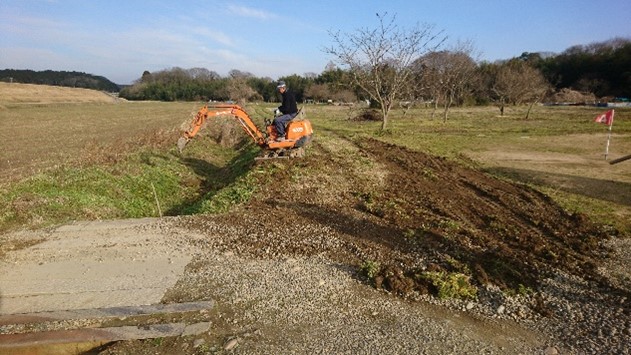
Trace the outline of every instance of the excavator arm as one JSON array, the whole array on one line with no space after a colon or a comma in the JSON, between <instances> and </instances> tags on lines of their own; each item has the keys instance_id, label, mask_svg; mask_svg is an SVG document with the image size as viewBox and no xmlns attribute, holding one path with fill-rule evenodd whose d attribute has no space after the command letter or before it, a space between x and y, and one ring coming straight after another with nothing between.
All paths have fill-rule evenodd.
<instances>
[{"instance_id":1,"label":"excavator arm","mask_svg":"<svg viewBox=\"0 0 631 355\"><path fill-rule=\"evenodd\" d=\"M264 135L257 127L247 113L239 105L227 104L221 104L212 106L206 105L199 109L188 130L184 132L182 137L178 141L178 148L181 152L186 145L199 131L207 119L218 116L227 115L233 116L240 124L243 129L254 141L257 145L262 146L266 144Z\"/></svg>"}]
</instances>

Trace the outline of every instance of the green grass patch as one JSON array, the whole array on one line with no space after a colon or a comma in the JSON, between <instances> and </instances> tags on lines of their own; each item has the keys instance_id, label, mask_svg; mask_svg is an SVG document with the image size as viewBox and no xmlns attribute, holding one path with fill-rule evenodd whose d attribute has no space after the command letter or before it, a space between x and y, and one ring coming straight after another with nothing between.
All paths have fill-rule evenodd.
<instances>
[{"instance_id":1,"label":"green grass patch","mask_svg":"<svg viewBox=\"0 0 631 355\"><path fill-rule=\"evenodd\" d=\"M233 206L247 202L253 194L257 191L259 184L260 174L266 174L265 168L259 167L252 170L251 166L254 159L258 154L259 150L252 145L245 149L226 166L228 166L219 177L220 184L217 188L208 192L198 200L185 207L182 211L185 214L214 213L222 213L227 211Z\"/></svg>"},{"instance_id":2,"label":"green grass patch","mask_svg":"<svg viewBox=\"0 0 631 355\"><path fill-rule=\"evenodd\" d=\"M375 277L378 275L381 270L381 264L378 262L370 260L365 260L360 267L360 273L369 279L369 280L374 281Z\"/></svg>"},{"instance_id":3,"label":"green grass patch","mask_svg":"<svg viewBox=\"0 0 631 355\"><path fill-rule=\"evenodd\" d=\"M256 183L246 174L259 148L248 146L240 150L222 147L202 138L191 150L190 155L180 156L172 149L168 151L155 151L149 150L133 153L114 165L98 165L83 167L63 167L33 176L3 187L0 192L0 230L43 227L75 220L89 220L143 217L165 215L224 212L234 205L247 201L255 190Z\"/></svg>"}]
</instances>

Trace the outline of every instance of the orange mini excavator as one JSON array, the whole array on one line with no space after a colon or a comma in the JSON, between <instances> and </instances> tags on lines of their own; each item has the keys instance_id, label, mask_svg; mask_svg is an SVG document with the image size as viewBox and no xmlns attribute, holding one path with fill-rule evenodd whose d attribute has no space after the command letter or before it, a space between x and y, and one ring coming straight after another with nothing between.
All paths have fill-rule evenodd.
<instances>
[{"instance_id":1,"label":"orange mini excavator","mask_svg":"<svg viewBox=\"0 0 631 355\"><path fill-rule=\"evenodd\" d=\"M217 104L212 106L208 105L203 106L197 113L191 124L190 129L186 131L177 143L178 149L181 151L199 131L206 120L213 117L224 115L228 115L234 117L240 124L243 129L264 152L258 159L285 158L304 157L304 146L310 142L313 134L313 130L310 121L302 118L297 119L304 114L301 112L293 119L287 123L285 140L281 141L277 141L278 135L271 119L265 118L265 125L266 127L265 134L259 130L245 110L238 105L234 104Z\"/></svg>"}]
</instances>

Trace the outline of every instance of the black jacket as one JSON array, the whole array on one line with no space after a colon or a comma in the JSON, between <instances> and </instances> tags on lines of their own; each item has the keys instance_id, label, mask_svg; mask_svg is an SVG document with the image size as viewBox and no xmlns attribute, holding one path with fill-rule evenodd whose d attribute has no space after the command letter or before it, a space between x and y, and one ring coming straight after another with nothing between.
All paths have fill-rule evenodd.
<instances>
[{"instance_id":1,"label":"black jacket","mask_svg":"<svg viewBox=\"0 0 631 355\"><path fill-rule=\"evenodd\" d=\"M294 94L289 89L285 89L287 90L282 94L282 105L278 107L282 114L293 114L297 113L298 109L297 110L297 105Z\"/></svg>"}]
</instances>

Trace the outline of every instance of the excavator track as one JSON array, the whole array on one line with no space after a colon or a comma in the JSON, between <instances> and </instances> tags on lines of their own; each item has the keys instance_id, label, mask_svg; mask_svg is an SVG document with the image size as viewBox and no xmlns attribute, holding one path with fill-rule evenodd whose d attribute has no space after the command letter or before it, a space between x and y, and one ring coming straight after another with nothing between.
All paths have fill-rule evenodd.
<instances>
[{"instance_id":1,"label":"excavator track","mask_svg":"<svg viewBox=\"0 0 631 355\"><path fill-rule=\"evenodd\" d=\"M301 158L305 156L305 151L303 147L292 149L283 149L270 151L266 151L260 156L255 158L255 160L259 160L282 159Z\"/></svg>"}]
</instances>

